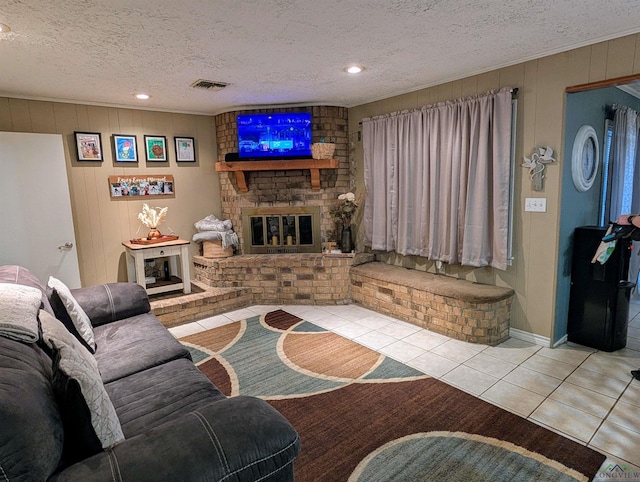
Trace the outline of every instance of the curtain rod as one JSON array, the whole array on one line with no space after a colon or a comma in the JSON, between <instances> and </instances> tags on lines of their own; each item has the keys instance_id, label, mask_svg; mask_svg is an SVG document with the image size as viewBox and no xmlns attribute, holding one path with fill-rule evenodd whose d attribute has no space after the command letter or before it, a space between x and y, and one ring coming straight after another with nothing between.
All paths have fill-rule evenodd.
<instances>
[{"instance_id":1,"label":"curtain rod","mask_svg":"<svg viewBox=\"0 0 640 482\"><path fill-rule=\"evenodd\" d=\"M512 94L512 98L516 98L517 95L519 91L519 88L515 87L517 88L514 88L510 89L510 93ZM362 121L359 121L358 124L360 126L362 125Z\"/></svg>"}]
</instances>

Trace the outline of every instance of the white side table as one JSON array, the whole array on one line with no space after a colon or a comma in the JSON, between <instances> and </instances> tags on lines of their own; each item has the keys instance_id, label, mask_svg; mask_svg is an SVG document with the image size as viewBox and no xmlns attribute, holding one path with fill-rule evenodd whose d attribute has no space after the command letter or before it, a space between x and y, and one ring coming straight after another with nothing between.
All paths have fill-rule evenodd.
<instances>
[{"instance_id":1,"label":"white side table","mask_svg":"<svg viewBox=\"0 0 640 482\"><path fill-rule=\"evenodd\" d=\"M190 271L188 249L190 241L186 240L179 239L175 240L152 244L136 244L129 242L124 242L121 244L125 247L127 266L128 280L131 282L136 282L144 288L149 295L171 291L181 290L186 294L191 293L191 288ZM171 258L176 257L180 257L180 277L177 279L172 271L172 281L162 281L147 286L145 280L145 260L149 259L162 258L163 257ZM172 258L171 267L177 265Z\"/></svg>"}]
</instances>

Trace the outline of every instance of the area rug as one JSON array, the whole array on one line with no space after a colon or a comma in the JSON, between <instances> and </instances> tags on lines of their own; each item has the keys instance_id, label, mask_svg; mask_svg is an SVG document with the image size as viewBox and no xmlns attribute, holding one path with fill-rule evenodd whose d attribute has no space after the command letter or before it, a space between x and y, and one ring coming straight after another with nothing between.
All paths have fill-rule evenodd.
<instances>
[{"instance_id":1,"label":"area rug","mask_svg":"<svg viewBox=\"0 0 640 482\"><path fill-rule=\"evenodd\" d=\"M302 451L294 464L297 482L337 481L366 482L467 480L480 481L559 481L592 480L605 458L601 454L426 375L412 368L283 311L279 310L182 338L201 371L228 396L251 395L267 400L291 422L301 436Z\"/></svg>"}]
</instances>

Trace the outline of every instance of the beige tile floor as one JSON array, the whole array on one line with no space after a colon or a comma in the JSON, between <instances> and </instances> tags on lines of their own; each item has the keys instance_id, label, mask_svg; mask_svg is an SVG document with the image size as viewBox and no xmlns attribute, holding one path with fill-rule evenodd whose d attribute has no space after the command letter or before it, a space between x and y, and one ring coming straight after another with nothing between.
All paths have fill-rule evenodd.
<instances>
[{"instance_id":1,"label":"beige tile floor","mask_svg":"<svg viewBox=\"0 0 640 482\"><path fill-rule=\"evenodd\" d=\"M281 308L306 320L362 344L504 409L510 411L603 453L608 457L595 481L606 480L605 472L611 463L624 466L626 480L640 481L640 475L629 478L631 470L640 472L640 382L630 375L630 370L640 369L640 303L632 302L630 309L627 347L612 354L569 343L553 349L512 338L495 347L462 342L371 311L356 305L328 306L254 306L170 329L174 336L179 337Z\"/></svg>"}]
</instances>

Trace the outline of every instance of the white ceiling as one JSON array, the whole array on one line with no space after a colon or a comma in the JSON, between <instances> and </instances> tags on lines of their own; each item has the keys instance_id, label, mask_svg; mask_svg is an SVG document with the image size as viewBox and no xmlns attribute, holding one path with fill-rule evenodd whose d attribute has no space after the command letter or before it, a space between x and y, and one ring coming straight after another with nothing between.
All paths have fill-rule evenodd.
<instances>
[{"instance_id":1,"label":"white ceiling","mask_svg":"<svg viewBox=\"0 0 640 482\"><path fill-rule=\"evenodd\" d=\"M350 107L604 40L640 32L640 11L637 0L186 0L55 0L4 0L0 5L0 22L10 25L12 32L0 35L0 96L31 98L207 114L267 105L337 105ZM198 78L229 83L222 91L195 90L189 86ZM344 73L343 68L354 63L364 65L366 69L359 77ZM132 97L135 92L149 92L153 98L143 103Z\"/></svg>"}]
</instances>

